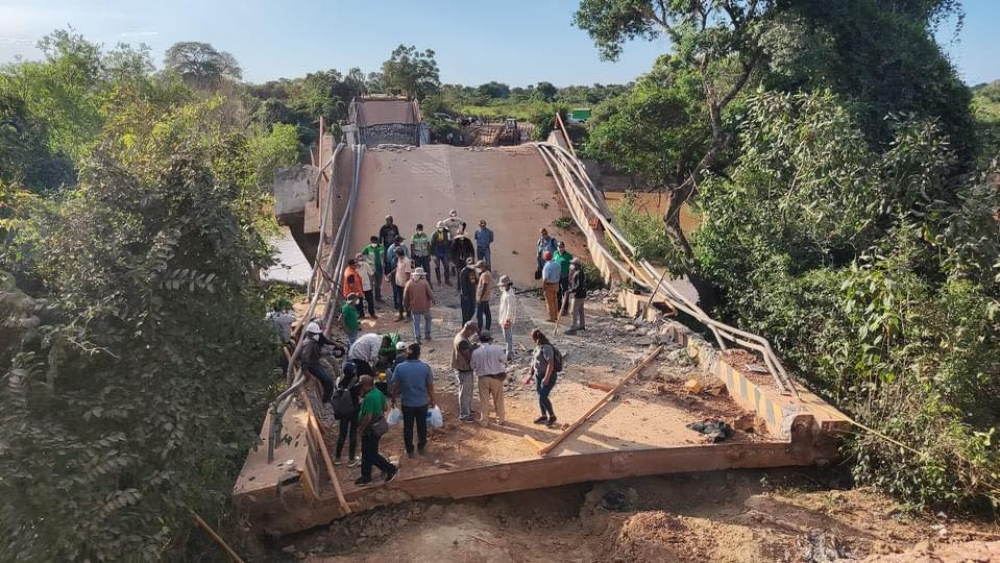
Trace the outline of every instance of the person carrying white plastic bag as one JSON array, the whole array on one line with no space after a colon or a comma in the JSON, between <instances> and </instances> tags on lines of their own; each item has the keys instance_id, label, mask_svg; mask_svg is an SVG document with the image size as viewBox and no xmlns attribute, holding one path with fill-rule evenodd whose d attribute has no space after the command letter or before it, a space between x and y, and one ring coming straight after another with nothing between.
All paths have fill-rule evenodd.
<instances>
[{"instance_id":1,"label":"person carrying white plastic bag","mask_svg":"<svg viewBox=\"0 0 1000 563\"><path fill-rule=\"evenodd\" d=\"M389 412L386 418L387 424L390 426L394 426L402 422L403 418L402 412L399 408L393 407Z\"/></svg>"},{"instance_id":2,"label":"person carrying white plastic bag","mask_svg":"<svg viewBox=\"0 0 1000 563\"><path fill-rule=\"evenodd\" d=\"M424 455L427 439L428 408L435 409L435 402L432 370L429 365L419 360L421 349L419 344L413 343L406 347L406 360L398 364L393 371L392 398L392 405L395 409L396 401L400 399L403 424L404 445L408 456L412 458L414 453L413 434L414 425L416 425L417 435L416 449L419 454Z\"/></svg>"},{"instance_id":3,"label":"person carrying white plastic bag","mask_svg":"<svg viewBox=\"0 0 1000 563\"><path fill-rule=\"evenodd\" d=\"M427 411L426 420L431 427L436 428L442 428L444 425L443 419L443 415L441 410L439 406L434 406Z\"/></svg>"}]
</instances>

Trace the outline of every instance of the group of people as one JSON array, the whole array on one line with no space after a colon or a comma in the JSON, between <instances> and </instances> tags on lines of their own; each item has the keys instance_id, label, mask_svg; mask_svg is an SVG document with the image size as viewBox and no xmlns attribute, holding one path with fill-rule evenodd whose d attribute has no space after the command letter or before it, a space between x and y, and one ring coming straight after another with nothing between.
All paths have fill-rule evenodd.
<instances>
[{"instance_id":1,"label":"group of people","mask_svg":"<svg viewBox=\"0 0 1000 563\"><path fill-rule=\"evenodd\" d=\"M427 446L427 417L436 404L433 369L420 359L422 342L432 340L431 309L436 303L430 273L432 260L436 281L450 286L454 275L461 302L461 330L453 337L451 366L457 377L459 420L490 426L492 409L496 424L505 425L504 385L514 353L513 333L518 307L512 279L505 275L494 281L490 251L495 236L482 219L472 239L465 235L466 224L453 209L430 235L418 223L408 245L390 215L366 248L350 259L342 274L342 292L345 299L340 316L350 345L340 355L345 356L340 381L335 381L321 361L323 346L338 345L328 339L315 321L307 325L300 359L302 367L314 375L323 387L322 401L341 405L340 411L334 410L340 424L334 463L340 465L343 451L347 445L349 467L361 466L361 475L355 482L359 487L372 483L372 468L379 468L386 483L394 479L399 469L379 453L379 441L387 429L386 414L398 405L402 415L404 449L408 456L423 455ZM585 329L583 310L587 284L581 262L567 251L565 242L557 241L542 228L537 245L536 279L540 280L550 323L570 314L573 322L565 332L570 335ZM540 415L534 422L552 427L558 422L550 397L562 367L562 356L540 330L534 329L530 334L534 347L529 369L534 380ZM413 343L403 343L396 334L360 334L360 318L376 318L376 302L382 302L382 283L390 283L397 321L412 320ZM493 341L491 303L495 287L499 292L498 322L505 340L503 349ZM291 325L275 312L275 329L291 331ZM474 389L478 388L480 413L473 410ZM359 437L361 448L360 460L356 455Z\"/></svg>"}]
</instances>

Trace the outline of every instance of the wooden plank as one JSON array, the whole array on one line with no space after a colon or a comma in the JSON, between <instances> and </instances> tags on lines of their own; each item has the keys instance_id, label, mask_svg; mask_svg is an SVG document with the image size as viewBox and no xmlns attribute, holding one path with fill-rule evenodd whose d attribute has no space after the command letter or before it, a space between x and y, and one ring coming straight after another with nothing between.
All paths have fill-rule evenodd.
<instances>
[{"instance_id":1,"label":"wooden plank","mask_svg":"<svg viewBox=\"0 0 1000 563\"><path fill-rule=\"evenodd\" d=\"M611 399L617 392L640 372L662 352L663 346L659 346L653 351L646 358L631 371L611 390L603 397L581 417L571 425L553 441L539 451L539 455L544 456L548 455L556 446L569 436L582 425Z\"/></svg>"},{"instance_id":2,"label":"wooden plank","mask_svg":"<svg viewBox=\"0 0 1000 563\"><path fill-rule=\"evenodd\" d=\"M335 469L317 420L313 411L310 400L304 390L300 390L300 398L305 402L309 418L309 429L314 432L314 436L319 443L319 447L325 464L336 493L337 499L341 508L345 514L351 514L352 511L345 498L335 471Z\"/></svg>"}]
</instances>

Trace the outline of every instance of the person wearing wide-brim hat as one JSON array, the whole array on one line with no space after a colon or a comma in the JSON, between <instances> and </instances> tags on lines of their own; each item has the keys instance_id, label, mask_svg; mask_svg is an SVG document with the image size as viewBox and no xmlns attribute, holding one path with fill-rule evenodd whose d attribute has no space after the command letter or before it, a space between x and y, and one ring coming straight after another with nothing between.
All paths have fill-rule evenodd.
<instances>
[{"instance_id":1,"label":"person wearing wide-brim hat","mask_svg":"<svg viewBox=\"0 0 1000 563\"><path fill-rule=\"evenodd\" d=\"M423 337L428 340L432 339L431 330L431 308L434 304L434 294L426 279L426 272L423 267L416 267L412 273L412 277L403 289L403 299L404 307L411 313L415 342L421 344L421 321L423 321Z\"/></svg>"}]
</instances>

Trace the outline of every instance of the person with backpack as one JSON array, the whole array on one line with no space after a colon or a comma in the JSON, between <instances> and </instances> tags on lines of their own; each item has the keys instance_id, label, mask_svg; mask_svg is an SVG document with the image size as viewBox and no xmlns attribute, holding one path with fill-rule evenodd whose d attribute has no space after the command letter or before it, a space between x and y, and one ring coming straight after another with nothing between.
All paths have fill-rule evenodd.
<instances>
[{"instance_id":1,"label":"person with backpack","mask_svg":"<svg viewBox=\"0 0 1000 563\"><path fill-rule=\"evenodd\" d=\"M540 330L534 328L529 335L535 344L535 348L533 353L532 370L535 378L541 416L534 420L534 424L544 424L551 428L555 428L557 419L549 396L557 381L558 372L562 369L562 358L560 353Z\"/></svg>"},{"instance_id":2,"label":"person with backpack","mask_svg":"<svg viewBox=\"0 0 1000 563\"><path fill-rule=\"evenodd\" d=\"M393 371L392 396L391 403L394 408L398 399L400 400L403 419L403 428L404 446L408 457L412 458L414 453L413 435L414 423L417 431L416 452L424 456L427 439L427 410L434 407L435 401L432 368L420 359L421 347L419 343L411 343L406 348L406 360L398 364Z\"/></svg>"},{"instance_id":3,"label":"person with backpack","mask_svg":"<svg viewBox=\"0 0 1000 563\"><path fill-rule=\"evenodd\" d=\"M349 442L348 453L348 467L354 467L360 464L360 460L356 456L357 451L358 427L359 390L358 385L359 379L355 366L352 362L345 362L343 369L343 375L338 383L332 402L335 417L339 422L339 431L333 465L341 465L342 454L345 443Z\"/></svg>"}]
</instances>

